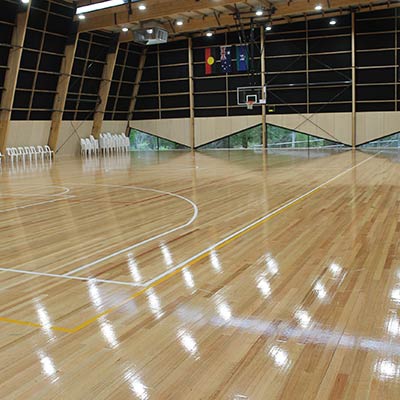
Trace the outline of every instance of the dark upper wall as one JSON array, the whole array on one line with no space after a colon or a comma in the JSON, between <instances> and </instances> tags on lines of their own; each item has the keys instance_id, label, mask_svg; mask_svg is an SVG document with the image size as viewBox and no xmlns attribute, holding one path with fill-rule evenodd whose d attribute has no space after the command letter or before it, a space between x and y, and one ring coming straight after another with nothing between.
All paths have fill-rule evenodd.
<instances>
[{"instance_id":1,"label":"dark upper wall","mask_svg":"<svg viewBox=\"0 0 400 400\"><path fill-rule=\"evenodd\" d=\"M396 8L391 10L384 10L372 13L361 13L356 15L356 43L357 87L357 111L396 111L400 109L398 90L399 74L399 64L400 38L399 34L400 20L400 10Z\"/></svg>"},{"instance_id":2,"label":"dark upper wall","mask_svg":"<svg viewBox=\"0 0 400 400\"><path fill-rule=\"evenodd\" d=\"M275 107L275 113L351 112L351 15L336 17L338 24L330 27L328 18L275 26L265 36L265 54L260 54L260 30L255 31L255 70L260 71L261 56L265 56L268 103ZM20 68L12 116L13 120L50 120L62 60L68 35L71 29L74 11L72 5L61 0L32 0L32 8ZM356 14L357 111L395 111L399 108L398 79L399 34L400 11L396 9ZM134 115L134 119L175 118L189 117L189 75L187 39L149 48ZM233 71L229 75L220 72L205 76L204 48L240 44L237 31L213 36L193 38L195 117L259 114L261 109L256 107L252 112L236 105L236 87L249 85L251 81L247 73L237 72L235 68L235 51L233 51ZM113 42L113 34L104 32L89 32L80 35L70 82L64 116L66 120L90 120L99 101L98 94L107 54ZM127 120L142 47L132 43L120 44L105 115L106 120ZM0 17L0 88L3 87L13 27L19 1L0 0L2 9ZM256 85L261 83L260 73L256 73L254 78Z\"/></svg>"},{"instance_id":3,"label":"dark upper wall","mask_svg":"<svg viewBox=\"0 0 400 400\"><path fill-rule=\"evenodd\" d=\"M18 7L17 3L4 2L1 4L0 23L0 88L0 101L3 92L4 86L5 75L7 70L8 58L10 50L10 44L12 39L13 29Z\"/></svg>"},{"instance_id":4,"label":"dark upper wall","mask_svg":"<svg viewBox=\"0 0 400 400\"><path fill-rule=\"evenodd\" d=\"M74 10L70 4L56 1L38 0L32 0L24 44L13 107L12 120L47 120L51 118L51 112L57 88L60 70L66 43L71 27Z\"/></svg>"},{"instance_id":5,"label":"dark upper wall","mask_svg":"<svg viewBox=\"0 0 400 400\"><path fill-rule=\"evenodd\" d=\"M127 120L129 117L129 110L136 77L139 65L140 57L142 52L142 48L134 43L121 43L119 49L110 89L110 93L108 99L106 109L105 120Z\"/></svg>"}]
</instances>

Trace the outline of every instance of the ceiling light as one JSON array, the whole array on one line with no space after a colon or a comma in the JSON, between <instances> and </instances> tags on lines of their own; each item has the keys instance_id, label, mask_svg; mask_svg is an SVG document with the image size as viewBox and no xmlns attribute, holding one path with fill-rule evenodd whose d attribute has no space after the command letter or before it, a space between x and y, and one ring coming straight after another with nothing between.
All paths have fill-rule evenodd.
<instances>
[{"instance_id":1,"label":"ceiling light","mask_svg":"<svg viewBox=\"0 0 400 400\"><path fill-rule=\"evenodd\" d=\"M84 20L86 18L84 14L79 14L78 18L81 20Z\"/></svg>"},{"instance_id":2,"label":"ceiling light","mask_svg":"<svg viewBox=\"0 0 400 400\"><path fill-rule=\"evenodd\" d=\"M113 7L125 4L127 0L108 0L110 1L105 1L88 5L86 6L78 7L76 13L76 14L80 15L79 14L91 12L104 9Z\"/></svg>"},{"instance_id":3,"label":"ceiling light","mask_svg":"<svg viewBox=\"0 0 400 400\"><path fill-rule=\"evenodd\" d=\"M138 9L142 11L146 10L146 6L144 4L140 4L138 7Z\"/></svg>"},{"instance_id":4,"label":"ceiling light","mask_svg":"<svg viewBox=\"0 0 400 400\"><path fill-rule=\"evenodd\" d=\"M28 4L30 0L21 0L23 4Z\"/></svg>"},{"instance_id":5,"label":"ceiling light","mask_svg":"<svg viewBox=\"0 0 400 400\"><path fill-rule=\"evenodd\" d=\"M122 30L122 32L127 32L130 30L126 27L123 27Z\"/></svg>"},{"instance_id":6,"label":"ceiling light","mask_svg":"<svg viewBox=\"0 0 400 400\"><path fill-rule=\"evenodd\" d=\"M272 30L272 26L271 25L267 25L265 28L266 31L271 31Z\"/></svg>"},{"instance_id":7,"label":"ceiling light","mask_svg":"<svg viewBox=\"0 0 400 400\"><path fill-rule=\"evenodd\" d=\"M207 37L209 37L213 36L213 33L211 31L207 31L206 34Z\"/></svg>"},{"instance_id":8,"label":"ceiling light","mask_svg":"<svg viewBox=\"0 0 400 400\"><path fill-rule=\"evenodd\" d=\"M256 9L256 16L262 16L263 14L263 10L262 9L258 9L257 11Z\"/></svg>"},{"instance_id":9,"label":"ceiling light","mask_svg":"<svg viewBox=\"0 0 400 400\"><path fill-rule=\"evenodd\" d=\"M181 20L177 20L176 23L176 25L181 26L183 25L183 21Z\"/></svg>"},{"instance_id":10,"label":"ceiling light","mask_svg":"<svg viewBox=\"0 0 400 400\"><path fill-rule=\"evenodd\" d=\"M331 19L329 22L330 25L336 25L337 21L335 19Z\"/></svg>"},{"instance_id":11,"label":"ceiling light","mask_svg":"<svg viewBox=\"0 0 400 400\"><path fill-rule=\"evenodd\" d=\"M313 8L318 11L322 10L322 8L323 8L321 4L318 4Z\"/></svg>"}]
</instances>

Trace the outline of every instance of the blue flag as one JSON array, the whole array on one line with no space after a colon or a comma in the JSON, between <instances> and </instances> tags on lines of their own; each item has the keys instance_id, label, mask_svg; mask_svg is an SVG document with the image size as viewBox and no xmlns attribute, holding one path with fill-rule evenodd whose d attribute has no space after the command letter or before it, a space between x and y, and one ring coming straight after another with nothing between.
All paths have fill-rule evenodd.
<instances>
[{"instance_id":1,"label":"blue flag","mask_svg":"<svg viewBox=\"0 0 400 400\"><path fill-rule=\"evenodd\" d=\"M232 63L231 50L231 46L221 46L220 51L220 55L221 69L224 73L228 73L232 72Z\"/></svg>"},{"instance_id":2,"label":"blue flag","mask_svg":"<svg viewBox=\"0 0 400 400\"><path fill-rule=\"evenodd\" d=\"M247 45L240 45L236 47L236 61L237 71L242 72L244 71L248 71L248 50Z\"/></svg>"}]
</instances>

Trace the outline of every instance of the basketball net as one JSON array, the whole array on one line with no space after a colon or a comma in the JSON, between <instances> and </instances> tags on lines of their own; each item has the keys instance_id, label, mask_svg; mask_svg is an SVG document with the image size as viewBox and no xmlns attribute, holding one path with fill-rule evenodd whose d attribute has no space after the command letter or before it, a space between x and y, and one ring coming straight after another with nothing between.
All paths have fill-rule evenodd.
<instances>
[{"instance_id":1,"label":"basketball net","mask_svg":"<svg viewBox=\"0 0 400 400\"><path fill-rule=\"evenodd\" d=\"M249 100L249 101L246 102L247 108L248 110L252 110L253 109L254 101Z\"/></svg>"}]
</instances>

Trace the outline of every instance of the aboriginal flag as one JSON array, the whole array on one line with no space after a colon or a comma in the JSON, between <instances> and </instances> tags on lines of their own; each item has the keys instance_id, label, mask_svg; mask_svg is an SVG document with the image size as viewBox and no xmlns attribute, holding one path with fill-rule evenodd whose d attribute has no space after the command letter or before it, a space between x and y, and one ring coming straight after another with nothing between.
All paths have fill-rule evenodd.
<instances>
[{"instance_id":1,"label":"aboriginal flag","mask_svg":"<svg viewBox=\"0 0 400 400\"><path fill-rule=\"evenodd\" d=\"M217 71L216 60L217 62L216 52L216 48L206 48L205 51L205 73L206 75L210 75L216 72Z\"/></svg>"}]
</instances>

